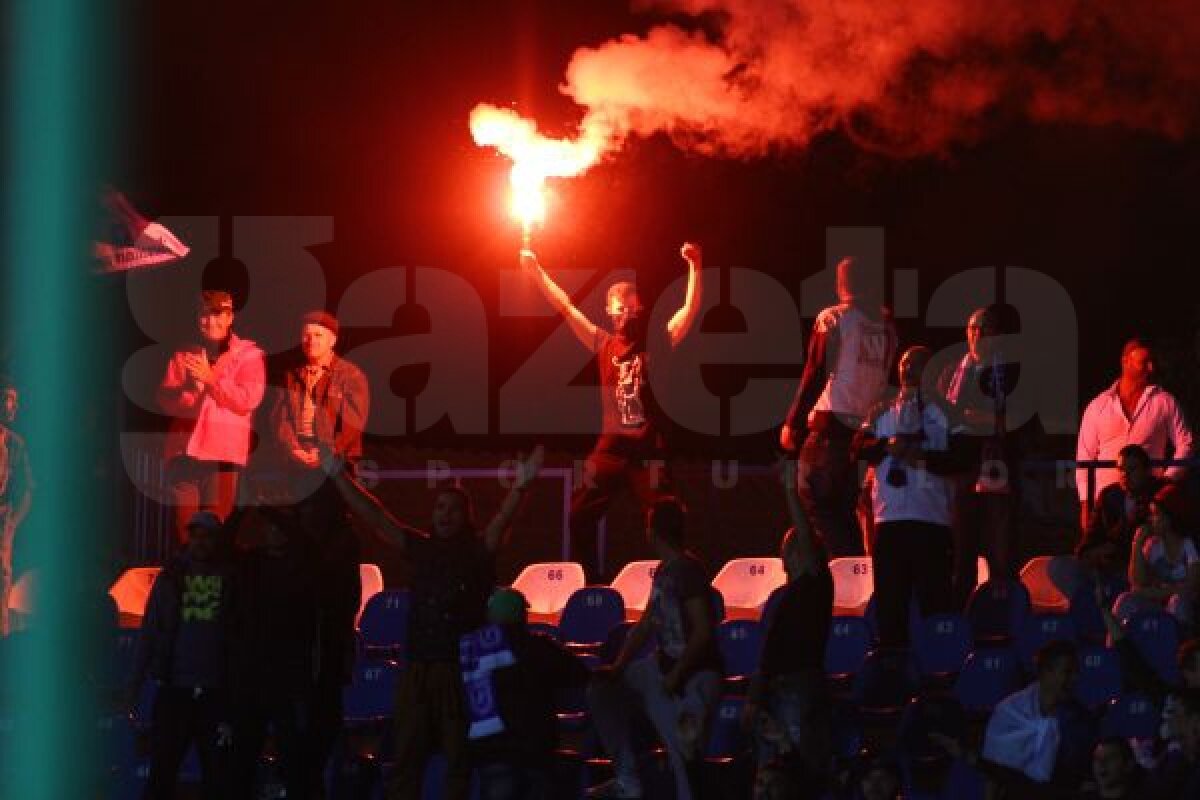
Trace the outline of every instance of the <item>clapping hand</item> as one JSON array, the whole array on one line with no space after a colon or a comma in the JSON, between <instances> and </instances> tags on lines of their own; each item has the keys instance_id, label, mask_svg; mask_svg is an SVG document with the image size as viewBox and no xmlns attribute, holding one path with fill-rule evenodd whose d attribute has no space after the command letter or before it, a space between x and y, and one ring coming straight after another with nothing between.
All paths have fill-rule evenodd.
<instances>
[{"instance_id":1,"label":"clapping hand","mask_svg":"<svg viewBox=\"0 0 1200 800\"><path fill-rule=\"evenodd\" d=\"M183 365L189 376L202 387L210 385L214 380L215 376L206 356L202 354L185 353L183 357Z\"/></svg>"}]
</instances>

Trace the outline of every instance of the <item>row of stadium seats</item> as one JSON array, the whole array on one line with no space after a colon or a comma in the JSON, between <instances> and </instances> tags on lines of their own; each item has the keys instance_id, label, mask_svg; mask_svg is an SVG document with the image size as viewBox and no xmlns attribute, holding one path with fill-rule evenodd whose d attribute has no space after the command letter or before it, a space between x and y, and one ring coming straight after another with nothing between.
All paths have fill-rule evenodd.
<instances>
[{"instance_id":1,"label":"row of stadium seats","mask_svg":"<svg viewBox=\"0 0 1200 800\"><path fill-rule=\"evenodd\" d=\"M735 558L726 563L714 578L711 585L722 594L728 618L759 618L772 592L786 581L781 560L776 557ZM556 623L572 594L585 585L583 568L576 562L545 562L528 565L511 584L526 596L532 619ZM873 574L870 557L835 559L829 563L834 579L836 612L843 614L864 614L873 591ZM126 570L108 591L117 604L123 626L137 627L160 567L137 567ZM612 581L611 586L622 597L627 618L636 619L646 609L657 560L629 562ZM1036 608L1047 611L1065 611L1069 602L1050 582L1047 573L1049 557L1039 556L1030 560L1022 570L1020 577ZM383 578L377 564L361 564L362 606L383 588ZM32 607L32 576L23 576L14 595L24 611ZM980 585L988 580L988 564L980 557L978 567Z\"/></svg>"},{"instance_id":2,"label":"row of stadium seats","mask_svg":"<svg viewBox=\"0 0 1200 800\"><path fill-rule=\"evenodd\" d=\"M1090 593L1073 599L1066 613L1036 613L1026 590L1020 583L996 581L978 587L967 615L913 616L913 656L898 659L885 652L873 652L873 614L869 606L862 616L840 615L833 619L826 657L827 672L844 687L849 709L864 714L896 715L933 680L944 679L952 695L969 714L981 715L1024 681L1029 658L1040 642L1062 637L1081 641L1081 672L1076 691L1082 706L1099 710L1105 732L1145 731L1156 725L1157 711L1142 697L1121 694L1120 666L1115 652L1102 646L1095 626L1078 625L1074 620L1090 618L1082 612ZM400 653L407 592L387 590L371 598L363 615L363 652L355 683L346 690L346 710L350 724L385 724L391 714L391 686L399 665L385 657ZM564 607L559 626L538 623L539 629L580 646L594 665L612 660L628 627L620 594L609 587L589 587L573 594ZM1168 678L1174 671L1173 655L1178 636L1174 618L1160 611L1133 617L1125 627L1137 647ZM731 680L754 671L764 622L729 618L719 626L720 644ZM125 676L137 631L119 630L113 668L114 686ZM147 721L154 690L147 688L137 719ZM374 620L381 609L391 613L393 619ZM580 702L563 708L578 714ZM603 636L597 632L609 623L612 627ZM725 705L738 702L735 694L726 699ZM717 727L713 737L726 735ZM1092 600L1091 614L1099 615Z\"/></svg>"},{"instance_id":3,"label":"row of stadium seats","mask_svg":"<svg viewBox=\"0 0 1200 800\"><path fill-rule=\"evenodd\" d=\"M752 557L729 560L719 571L711 583L723 596L729 619L759 618L772 592L787 582L781 561L778 557ZM534 617L550 622L562 612L572 594L585 585L583 568L576 562L545 562L528 565L514 580L513 587L525 594ZM870 557L835 558L829 564L834 580L834 606L838 613L863 614L873 592L873 571ZM621 595L628 615L633 620L646 609L657 560L629 562L612 581L611 587ZM1065 611L1069 602L1048 578L1049 556L1040 556L1032 559L1021 569L1020 578L1036 608L1046 611ZM982 584L989 579L988 563L981 556L978 560L978 583Z\"/></svg>"},{"instance_id":4,"label":"row of stadium seats","mask_svg":"<svg viewBox=\"0 0 1200 800\"><path fill-rule=\"evenodd\" d=\"M1029 664L1038 646L1058 638L1102 643L1107 632L1092 592L1084 589L1057 611L1038 611L1024 582L998 580L981 583L974 591L963 615L934 615L922 620L913 607L913 633L920 656L931 664L929 671L951 672L954 666L962 663L970 644L1016 644L1024 662ZM594 649L602 644L618 624L631 618L625 596L614 587L595 586L574 588L562 602L558 615L535 617L533 622L572 646ZM360 630L367 650L398 659L404 642L409 600L407 590L388 590L375 594L366 604L360 619ZM869 598L861 612L836 614L828 657L839 666L834 673L853 673L853 665L839 655L842 640L869 643L876 633L873 601ZM1138 626L1162 626L1161 636L1145 636L1148 658L1168 676L1174 676L1174 650L1178 637L1174 618L1164 612L1140 615ZM757 622L759 618L740 617L728 611L734 607L719 587L712 587L719 620ZM778 587L761 603L760 618L767 621L783 591ZM538 565L539 570L552 573L547 582L557 586L567 580L559 578L557 568ZM1113 585L1108 592L1115 595L1122 587ZM730 630L751 630L747 627L726 626ZM528 569L523 585L529 589Z\"/></svg>"}]
</instances>

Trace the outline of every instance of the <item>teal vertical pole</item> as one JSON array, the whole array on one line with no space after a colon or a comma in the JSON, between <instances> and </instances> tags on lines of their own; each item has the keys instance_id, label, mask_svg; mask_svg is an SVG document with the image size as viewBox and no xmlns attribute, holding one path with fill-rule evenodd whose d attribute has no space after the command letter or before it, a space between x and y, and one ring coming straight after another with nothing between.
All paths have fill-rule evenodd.
<instances>
[{"instance_id":1,"label":"teal vertical pole","mask_svg":"<svg viewBox=\"0 0 1200 800\"><path fill-rule=\"evenodd\" d=\"M35 481L32 513L16 534L21 563L37 572L36 612L27 630L0 644L4 686L0 688L9 726L0 738L0 797L27 800L61 800L104 796L97 720L101 713L96 688L104 676L104 627L93 612L104 597L97 555L114 536L96 479L96 456L102 437L116 436L115 421L98 416L96 401L112 391L110 332L103 325L102 292L89 272L88 244L96 214L102 144L113 128L103 60L112 40L100 36L106 4L75 0L14 0L6 5L5 82L3 248L0 333L9 347L12 374L23 398L18 428L27 440Z\"/></svg>"}]
</instances>

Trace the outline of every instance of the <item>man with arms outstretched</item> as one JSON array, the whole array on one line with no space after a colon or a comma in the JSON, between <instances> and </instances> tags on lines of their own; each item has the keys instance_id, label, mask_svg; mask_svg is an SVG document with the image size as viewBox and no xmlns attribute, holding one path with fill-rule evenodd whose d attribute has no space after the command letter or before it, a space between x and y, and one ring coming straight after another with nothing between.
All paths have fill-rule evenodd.
<instances>
[{"instance_id":1,"label":"man with arms outstretched","mask_svg":"<svg viewBox=\"0 0 1200 800\"><path fill-rule=\"evenodd\" d=\"M477 530L469 497L462 489L451 487L436 491L430 534L399 521L333 458L327 465L335 485L353 511L364 519L385 541L397 548L412 567L404 670L397 690L395 731L396 767L388 795L391 800L416 800L420 795L427 758L439 748L447 759L446 799L467 800L470 781L470 765L467 747L467 721L459 661L459 638L486 623L486 604L495 586L495 554L503 543L527 489L541 467L544 451L538 446L528 458L518 463L516 478L500 509L480 534Z\"/></svg>"},{"instance_id":2,"label":"man with arms outstretched","mask_svg":"<svg viewBox=\"0 0 1200 800\"><path fill-rule=\"evenodd\" d=\"M596 354L600 376L603 414L601 435L586 462L584 478L571 499L570 530L576 558L583 563L589 582L598 582L604 577L596 556L597 526L615 494L626 485L636 494L644 509L659 497L669 494L668 478L665 474L665 447L657 414L649 394L649 373L654 367L652 354L666 353L678 346L691 330L701 307L701 249L695 244L685 243L680 250L689 270L685 304L669 319L665 331L650 331L647 327L647 312L633 283L615 282L607 292L606 309L613 331L604 330L593 323L543 269L532 250L521 251L521 263L553 307L564 317L570 329L589 351ZM666 346L659 348L653 338L666 334Z\"/></svg>"}]
</instances>

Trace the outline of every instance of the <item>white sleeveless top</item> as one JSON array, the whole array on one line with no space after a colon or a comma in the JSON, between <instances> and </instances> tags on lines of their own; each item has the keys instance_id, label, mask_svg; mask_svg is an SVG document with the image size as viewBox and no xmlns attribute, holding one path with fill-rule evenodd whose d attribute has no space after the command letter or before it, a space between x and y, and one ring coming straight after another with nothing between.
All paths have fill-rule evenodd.
<instances>
[{"instance_id":1,"label":"white sleeveless top","mask_svg":"<svg viewBox=\"0 0 1200 800\"><path fill-rule=\"evenodd\" d=\"M814 405L813 411L830 412L862 421L879 400L888 380L888 370L897 345L897 335L889 319L871 320L862 310L846 304L825 308L817 318L814 328L828 337L833 347L826 351L828 378L821 394Z\"/></svg>"}]
</instances>

